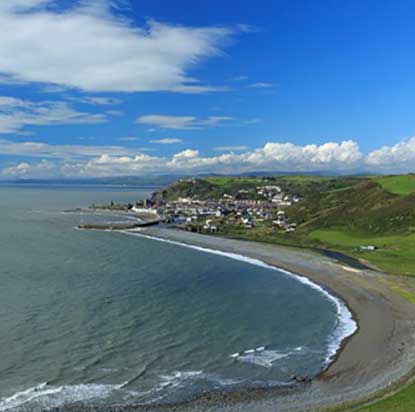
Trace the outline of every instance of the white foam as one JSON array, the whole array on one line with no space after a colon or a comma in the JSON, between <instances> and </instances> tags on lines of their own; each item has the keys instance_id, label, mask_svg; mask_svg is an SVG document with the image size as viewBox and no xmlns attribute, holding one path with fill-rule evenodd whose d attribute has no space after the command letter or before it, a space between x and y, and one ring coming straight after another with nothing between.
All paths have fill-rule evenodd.
<instances>
[{"instance_id":1,"label":"white foam","mask_svg":"<svg viewBox=\"0 0 415 412\"><path fill-rule=\"evenodd\" d=\"M272 350L265 350L261 351L253 350L248 350L240 354L236 359L241 362L250 363L263 367L267 368L271 368L275 362L281 359L289 357L291 354L291 352L287 353L283 353L278 351Z\"/></svg>"},{"instance_id":2,"label":"white foam","mask_svg":"<svg viewBox=\"0 0 415 412\"><path fill-rule=\"evenodd\" d=\"M172 374L168 375L162 375L161 378L162 381L159 386L159 390L164 389L167 387L171 388L175 388L180 386L186 381L191 380L198 377L202 377L204 371L189 371L185 372L177 371Z\"/></svg>"},{"instance_id":3,"label":"white foam","mask_svg":"<svg viewBox=\"0 0 415 412\"><path fill-rule=\"evenodd\" d=\"M104 398L108 396L114 391L121 388L122 385L88 384L56 386L49 386L46 382L38 385L21 392L16 393L12 396L0 400L0 412L4 412L14 410L18 410L30 403L30 410L35 410L39 409L45 411L75 402L84 401L99 398Z\"/></svg>"},{"instance_id":4,"label":"white foam","mask_svg":"<svg viewBox=\"0 0 415 412\"><path fill-rule=\"evenodd\" d=\"M303 347L297 347L289 351L282 352L275 350L267 349L263 346L255 349L251 349L238 353L230 355L230 357L238 361L255 364L256 365L267 368L271 368L276 361L292 356L298 356L303 351Z\"/></svg>"},{"instance_id":5,"label":"white foam","mask_svg":"<svg viewBox=\"0 0 415 412\"><path fill-rule=\"evenodd\" d=\"M313 282L308 278L271 265L257 259L231 252L227 252L189 244L181 242L148 235L136 230L122 231L122 232L133 236L142 237L158 241L188 248L225 257L275 271L281 272L296 279L300 282L319 292L335 305L337 313L338 322L332 337L328 345L328 353L326 359L326 367L330 364L341 347L343 340L354 334L358 328L357 324L353 318L353 315L342 300L334 296L321 286Z\"/></svg>"},{"instance_id":6,"label":"white foam","mask_svg":"<svg viewBox=\"0 0 415 412\"><path fill-rule=\"evenodd\" d=\"M161 375L160 377L161 381L157 387L147 392L146 394L155 395L147 404L153 404L159 401L165 397L169 391L181 388L184 384L190 381L199 379L203 379L205 375L204 375L203 371L188 371L184 372L178 371L168 375Z\"/></svg>"}]
</instances>

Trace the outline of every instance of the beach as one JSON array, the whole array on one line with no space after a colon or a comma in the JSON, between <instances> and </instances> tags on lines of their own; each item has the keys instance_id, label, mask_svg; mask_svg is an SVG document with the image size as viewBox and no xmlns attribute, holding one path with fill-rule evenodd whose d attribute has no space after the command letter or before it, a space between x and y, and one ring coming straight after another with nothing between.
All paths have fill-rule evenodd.
<instances>
[{"instance_id":1,"label":"beach","mask_svg":"<svg viewBox=\"0 0 415 412\"><path fill-rule=\"evenodd\" d=\"M327 257L305 251L273 245L203 235L172 229L154 227L142 229L137 233L147 236L246 256L305 277L316 283L346 303L358 325L358 329L352 336L345 340L333 361L325 371L310 382L302 384L300 390L265 390L236 393L214 393L206 394L193 401L183 405L170 406L165 410L230 411L317 411L328 407L351 406L372 400L377 394L392 391L399 385L403 385L411 379L415 357L415 306L392 291L385 284L388 275L369 269L361 270L349 267L344 264Z\"/></svg>"}]
</instances>

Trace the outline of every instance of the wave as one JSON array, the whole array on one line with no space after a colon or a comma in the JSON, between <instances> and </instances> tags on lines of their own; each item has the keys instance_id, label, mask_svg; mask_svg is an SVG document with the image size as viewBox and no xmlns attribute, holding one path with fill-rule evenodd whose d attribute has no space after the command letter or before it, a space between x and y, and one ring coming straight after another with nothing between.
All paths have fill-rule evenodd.
<instances>
[{"instance_id":1,"label":"wave","mask_svg":"<svg viewBox=\"0 0 415 412\"><path fill-rule=\"evenodd\" d=\"M269 368L273 367L276 361L290 357L294 355L300 355L304 349L301 347L297 347L292 350L284 352L279 351L266 348L262 346L255 349L249 349L242 352L231 354L229 357L237 361L254 364L262 367Z\"/></svg>"},{"instance_id":2,"label":"wave","mask_svg":"<svg viewBox=\"0 0 415 412\"><path fill-rule=\"evenodd\" d=\"M158 385L146 392L139 392L126 389L130 382L125 382L119 385L99 384L94 383L74 385L53 386L45 382L30 388L6 398L0 399L0 412L45 412L59 408L73 410L75 404L78 410L82 410L82 406L86 404L93 407L99 407L105 400L106 406L115 405L120 405L120 401L126 406L130 405L145 406L156 405L162 402L175 402L176 396L182 394L186 398L191 392L198 393L197 384L208 390L215 388L223 388L227 389L238 388L243 388L249 385L263 388L268 387L289 387L293 383L274 381L249 381L245 379L238 379L224 378L215 374L206 373L202 371L178 371L170 374L160 375Z\"/></svg>"},{"instance_id":3,"label":"wave","mask_svg":"<svg viewBox=\"0 0 415 412\"><path fill-rule=\"evenodd\" d=\"M308 278L274 266L270 265L259 259L254 258L231 252L226 252L214 249L194 245L172 240L144 234L136 230L120 231L126 234L184 247L203 252L217 255L275 271L282 273L294 278L303 284L317 291L334 304L336 308L337 316L337 324L333 334L328 343L328 353L325 362L325 367L329 366L342 346L343 341L354 334L358 328L357 324L354 319L352 314L344 302L339 298L333 295L321 286L313 282Z\"/></svg>"},{"instance_id":4,"label":"wave","mask_svg":"<svg viewBox=\"0 0 415 412\"><path fill-rule=\"evenodd\" d=\"M254 350L250 350L242 353L235 357L234 358L241 362L250 363L267 368L271 368L276 361L285 358L289 357L292 353L283 353L278 351L272 350L266 350L261 352L257 352Z\"/></svg>"},{"instance_id":5,"label":"wave","mask_svg":"<svg viewBox=\"0 0 415 412\"><path fill-rule=\"evenodd\" d=\"M55 386L51 386L46 382L40 384L6 398L0 399L0 412L15 411L46 411L54 408L58 408L72 403L91 400L98 398L106 398L115 391L120 389L123 385L89 384Z\"/></svg>"},{"instance_id":6,"label":"wave","mask_svg":"<svg viewBox=\"0 0 415 412\"><path fill-rule=\"evenodd\" d=\"M95 406L101 401L110 399L118 404L120 399L124 404L145 405L152 405L162 401L181 390L187 393L191 386L203 381L224 387L228 387L242 383L238 380L224 379L214 375L207 374L202 371L177 371L170 374L161 375L157 386L145 392L139 392L127 389L132 380L118 385L112 384L97 384L93 383L87 384L53 386L45 382L0 400L0 412L43 412L57 408L68 409L75 404Z\"/></svg>"},{"instance_id":7,"label":"wave","mask_svg":"<svg viewBox=\"0 0 415 412\"><path fill-rule=\"evenodd\" d=\"M168 375L161 375L161 382L154 392L158 393L167 391L166 389L170 390L174 390L179 388L186 384L186 382L202 379L206 376L202 371L198 371L182 372L178 371ZM163 394L161 397L156 399L157 400L163 397Z\"/></svg>"}]
</instances>

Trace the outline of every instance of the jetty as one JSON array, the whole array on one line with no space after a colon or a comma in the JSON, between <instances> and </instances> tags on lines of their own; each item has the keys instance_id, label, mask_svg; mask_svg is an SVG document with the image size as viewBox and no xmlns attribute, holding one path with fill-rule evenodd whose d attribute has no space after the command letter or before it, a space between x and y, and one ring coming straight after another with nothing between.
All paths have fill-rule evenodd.
<instances>
[{"instance_id":1,"label":"jetty","mask_svg":"<svg viewBox=\"0 0 415 412\"><path fill-rule=\"evenodd\" d=\"M104 223L89 223L81 224L77 226L78 229L89 230L113 230L111 231L128 230L138 228L153 226L157 225L161 222L160 218L155 220L152 220L139 222L129 223L110 223L112 222Z\"/></svg>"}]
</instances>

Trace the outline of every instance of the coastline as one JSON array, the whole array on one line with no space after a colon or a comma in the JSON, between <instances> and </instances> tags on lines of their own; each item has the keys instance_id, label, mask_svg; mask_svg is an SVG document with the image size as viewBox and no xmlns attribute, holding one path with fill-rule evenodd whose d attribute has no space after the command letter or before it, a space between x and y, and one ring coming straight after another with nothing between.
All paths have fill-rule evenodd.
<instances>
[{"instance_id":1,"label":"coastline","mask_svg":"<svg viewBox=\"0 0 415 412\"><path fill-rule=\"evenodd\" d=\"M178 246L185 247L201 252L213 254L232 259L278 272L294 278L299 282L317 291L328 300L332 302L336 307L338 321L338 325L332 337L332 341L329 344L329 348L324 368L319 374L324 373L335 360L343 346L345 341L353 336L358 331L359 327L356 318L342 299L318 284L313 282L307 277L289 271L275 265L271 265L261 260L232 252L227 252L217 249L213 249L176 241L170 239L152 236L133 229L124 231L129 234L153 240L164 242ZM315 377L302 377L305 382Z\"/></svg>"},{"instance_id":2,"label":"coastline","mask_svg":"<svg viewBox=\"0 0 415 412\"><path fill-rule=\"evenodd\" d=\"M179 243L189 246L210 249L216 251L241 255L251 259L255 259L273 267L307 279L343 301L351 312L359 327L352 335L344 339L325 370L310 383L305 384L300 391L287 391L283 394L280 390L252 391L248 390L244 393L219 393L205 394L195 400L183 405L177 405L167 410L183 411L192 410L197 406L197 410L210 412L223 411L240 412L274 410L278 405L278 411L315 411L323 409L362 403L375 397L377 393L393 390L396 383L405 381L411 376L415 358L415 305L411 304L385 286L384 280L388 275L370 270L354 270L328 257L268 244L201 235L178 230L153 227L136 230L137 234ZM137 410L155 410L138 408Z\"/></svg>"}]
</instances>

